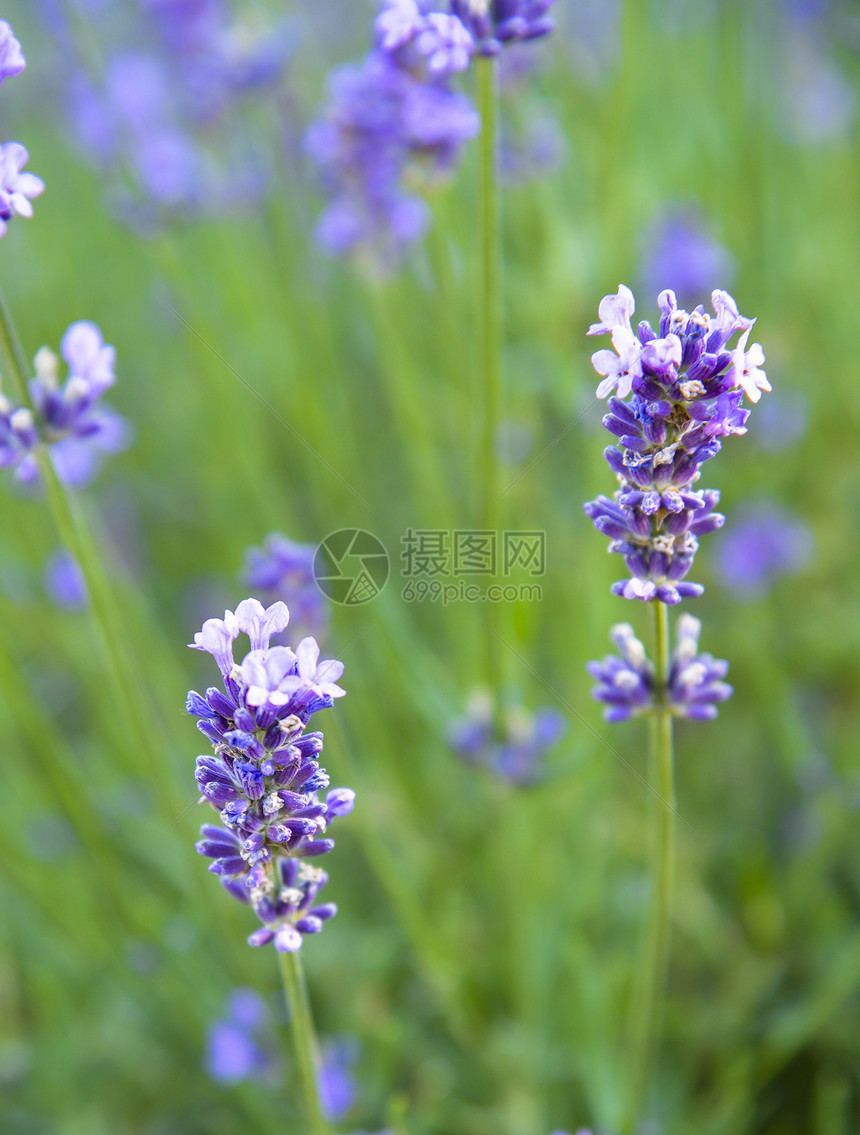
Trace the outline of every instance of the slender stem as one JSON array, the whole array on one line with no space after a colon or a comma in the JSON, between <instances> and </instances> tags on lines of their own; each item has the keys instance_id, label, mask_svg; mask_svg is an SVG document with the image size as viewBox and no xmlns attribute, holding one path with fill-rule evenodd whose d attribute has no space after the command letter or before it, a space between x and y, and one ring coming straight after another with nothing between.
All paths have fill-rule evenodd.
<instances>
[{"instance_id":1,"label":"slender stem","mask_svg":"<svg viewBox=\"0 0 860 1135\"><path fill-rule=\"evenodd\" d=\"M498 174L498 94L497 61L493 58L481 58L478 68L478 98L481 123L479 207L480 281L478 313L479 351L479 368L483 391L484 416L481 443L480 520L489 527L494 519L499 488L499 474L496 440L503 409L503 340L501 214Z\"/></svg>"},{"instance_id":2,"label":"slender stem","mask_svg":"<svg viewBox=\"0 0 860 1135\"><path fill-rule=\"evenodd\" d=\"M306 1135L327 1135L328 1127L321 1109L318 1086L318 1053L307 989L299 951L279 953L279 962L290 1020L295 1058L295 1064L306 1124Z\"/></svg>"},{"instance_id":3,"label":"slender stem","mask_svg":"<svg viewBox=\"0 0 860 1135\"><path fill-rule=\"evenodd\" d=\"M499 532L502 522L500 469L497 448L498 435L504 412L504 316L502 287L503 265L500 191L498 173L498 61L493 58L480 58L477 70L478 102L481 119L479 195L480 278L478 293L479 370L483 416L479 450L478 491L478 524L490 532ZM504 648L500 645L497 625L502 614L502 603L488 603L481 613L484 630L487 677L496 693L500 685L499 662Z\"/></svg>"},{"instance_id":4,"label":"slender stem","mask_svg":"<svg viewBox=\"0 0 860 1135\"><path fill-rule=\"evenodd\" d=\"M668 609L664 604L655 601L655 678L656 704L650 723L652 779L656 777L658 799L654 799L653 828L652 897L644 956L633 1004L630 1096L625 1124L622 1129L626 1135L632 1135L644 1115L649 1089L657 1064L666 993L674 888L675 852L675 804L672 713L668 704L669 642Z\"/></svg>"},{"instance_id":5,"label":"slender stem","mask_svg":"<svg viewBox=\"0 0 860 1135\"><path fill-rule=\"evenodd\" d=\"M31 408L31 401L25 378L28 370L28 364L19 339L3 292L0 289L0 344L7 363L8 375L15 397L23 404Z\"/></svg>"},{"instance_id":6,"label":"slender stem","mask_svg":"<svg viewBox=\"0 0 860 1135\"><path fill-rule=\"evenodd\" d=\"M87 585L92 616L124 719L123 735L131 735L147 752L147 764L153 771L166 769L166 746L159 743L154 734L152 713L143 695L144 679L138 680L128 653L127 638L104 571L103 560L79 508L58 477L46 446L40 443L35 450L49 505L60 540L78 563ZM0 289L0 352L5 358L7 374L14 394L27 408L33 408L26 380L28 365L4 296ZM175 792L171 794L169 778L163 773L152 777L163 807L172 820L185 805Z\"/></svg>"}]
</instances>

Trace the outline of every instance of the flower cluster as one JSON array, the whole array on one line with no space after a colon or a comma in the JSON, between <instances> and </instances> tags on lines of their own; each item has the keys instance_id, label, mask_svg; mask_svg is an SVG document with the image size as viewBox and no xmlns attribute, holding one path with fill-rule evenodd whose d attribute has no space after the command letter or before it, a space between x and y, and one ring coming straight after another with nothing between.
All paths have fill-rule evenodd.
<instances>
[{"instance_id":1,"label":"flower cluster","mask_svg":"<svg viewBox=\"0 0 860 1135\"><path fill-rule=\"evenodd\" d=\"M538 783L545 775L545 754L564 734L565 720L556 710L546 707L530 713L518 706L497 714L490 694L481 690L473 693L468 702L464 716L454 721L449 730L448 740L451 747L464 761L487 769L516 786L527 787Z\"/></svg>"},{"instance_id":2,"label":"flower cluster","mask_svg":"<svg viewBox=\"0 0 860 1135\"><path fill-rule=\"evenodd\" d=\"M632 578L614 583L613 592L626 598L674 604L703 592L700 584L685 581L698 547L698 537L721 526L725 518L714 510L720 496L717 491L695 489L702 464L720 451L722 437L745 433L749 411L741 406L744 396L754 403L771 387L762 368L764 355L760 344L747 345L754 321L741 316L732 297L720 289L712 293L713 316L706 314L701 305L690 312L678 308L674 292L666 290L658 298L661 315L658 332L645 320L633 332L630 322L636 304L630 290L621 284L617 294L604 297L599 307L600 321L590 327L589 335L611 334L614 350L599 350L591 357L594 368L604 377L596 391L601 399L613 394L603 425L620 440L605 451L606 460L620 482L613 499L602 495L584 507L597 529L610 537L609 551L623 555ZM729 343L738 331L740 335L734 346Z\"/></svg>"},{"instance_id":3,"label":"flower cluster","mask_svg":"<svg viewBox=\"0 0 860 1135\"><path fill-rule=\"evenodd\" d=\"M276 86L292 49L292 35L286 23L233 23L225 4L211 0L177 3L173 0L141 0L145 26L130 26L124 30L133 47L117 44L106 62L103 77L95 83L82 67L69 68L67 103L78 150L103 172L113 208L136 226L146 230L174 217L240 210L259 200L266 187L266 162L250 133L237 127L241 98ZM157 43L146 46L153 34Z\"/></svg>"},{"instance_id":4,"label":"flower cluster","mask_svg":"<svg viewBox=\"0 0 860 1135\"><path fill-rule=\"evenodd\" d=\"M466 98L450 89L449 75L461 61L466 48L455 38L444 39L439 29L414 30L408 39L390 23L377 29L380 45L359 64L337 69L330 79L330 102L323 115L309 130L304 143L318 170L330 201L317 229L318 242L332 254L372 249L383 263L396 261L402 250L424 232L428 212L422 199L404 188L407 177L439 178L453 165L464 143L479 133L480 119ZM391 7L380 15L379 20L396 12Z\"/></svg>"},{"instance_id":5,"label":"flower cluster","mask_svg":"<svg viewBox=\"0 0 860 1135\"><path fill-rule=\"evenodd\" d=\"M475 54L496 55L504 44L539 37L552 29L552 21L545 15L553 0L450 0L384 0L374 23L374 48L361 64L340 68L331 76L329 105L306 135L306 150L316 164L330 201L316 232L321 245L334 254L370 250L382 264L396 262L406 247L424 233L428 218L425 202L405 188L407 182L433 182L452 169L465 144L480 131L480 119L467 97L451 89L451 77L467 69Z\"/></svg>"},{"instance_id":6,"label":"flower cluster","mask_svg":"<svg viewBox=\"0 0 860 1135\"><path fill-rule=\"evenodd\" d=\"M253 989L237 988L228 997L224 1013L211 1024L208 1034L205 1063L207 1072L214 1082L227 1086L233 1086L248 1080L272 1083L278 1080L278 1069L272 1035L271 1015L264 1000Z\"/></svg>"},{"instance_id":7,"label":"flower cluster","mask_svg":"<svg viewBox=\"0 0 860 1135\"><path fill-rule=\"evenodd\" d=\"M716 572L722 583L737 595L747 598L757 597L767 592L781 575L790 575L803 569L812 555L814 543L811 531L799 516L773 501L761 499L745 505L735 517L731 530L727 531L718 543L716 550Z\"/></svg>"},{"instance_id":8,"label":"flower cluster","mask_svg":"<svg viewBox=\"0 0 860 1135\"><path fill-rule=\"evenodd\" d=\"M679 617L676 628L676 647L673 653L666 683L665 704L674 716L701 719L713 719L718 715L717 705L731 696L733 688L724 681L728 668L728 662L698 652L698 642L701 629L701 621L686 613ZM608 706L604 711L604 719L615 722L652 711L656 703L655 672L642 644L629 624L619 624L612 628L610 637L619 654L606 655L603 662L589 662L587 670L597 682L591 695Z\"/></svg>"},{"instance_id":9,"label":"flower cluster","mask_svg":"<svg viewBox=\"0 0 860 1135\"><path fill-rule=\"evenodd\" d=\"M554 21L547 14L555 0L451 0L451 9L462 21L472 34L478 51L485 56L498 55L506 44L538 38L548 34L554 30Z\"/></svg>"},{"instance_id":10,"label":"flower cluster","mask_svg":"<svg viewBox=\"0 0 860 1135\"><path fill-rule=\"evenodd\" d=\"M321 732L305 732L310 717L346 693L337 683L344 665L336 660L320 661L316 640L305 637L294 650L269 642L288 627L289 611L282 601L265 608L257 599L246 599L221 619L207 619L191 647L212 654L223 677L223 691L213 686L203 696L191 690L185 707L198 719L198 729L211 741L214 753L197 757L195 776L203 798L219 811L222 824L203 824L197 852L213 860L209 869L235 898L251 905L263 925L247 939L252 947L272 942L279 952L299 950L304 934L316 933L336 911L335 905L316 901L328 877L320 867L303 861L331 851L335 843L323 836L331 819L352 812L355 793L345 788L331 789L322 801L317 794L328 788L330 778L317 759L324 745ZM252 649L238 665L233 658L234 641L242 634L247 635Z\"/></svg>"},{"instance_id":11,"label":"flower cluster","mask_svg":"<svg viewBox=\"0 0 860 1135\"><path fill-rule=\"evenodd\" d=\"M642 275L645 291L657 293L665 280L672 280L679 303L683 305L701 295L709 293L717 282L730 280L734 273L734 259L729 251L715 239L701 211L691 206L675 205L656 216L646 228L641 237L641 253Z\"/></svg>"},{"instance_id":12,"label":"flower cluster","mask_svg":"<svg viewBox=\"0 0 860 1135\"><path fill-rule=\"evenodd\" d=\"M14 406L0 393L0 466L14 466L17 480L27 483L38 478L37 447L43 443L47 448L58 476L71 487L84 487L97 474L103 454L117 453L127 445L129 434L125 421L114 411L101 403L102 394L114 384L115 349L104 343L100 329L92 322L79 321L68 328L61 342L61 354L68 367L68 376L62 384L59 379L59 358L49 349L43 346L34 359L35 376L28 385L32 407Z\"/></svg>"},{"instance_id":13,"label":"flower cluster","mask_svg":"<svg viewBox=\"0 0 860 1135\"><path fill-rule=\"evenodd\" d=\"M14 215L29 217L33 215L32 199L40 195L44 189L44 182L38 177L23 168L29 160L28 151L21 143L10 141L0 145L0 237L5 235L8 223ZM25 69L26 63L21 47L8 22L0 19L0 86L7 79L18 75Z\"/></svg>"},{"instance_id":14,"label":"flower cluster","mask_svg":"<svg viewBox=\"0 0 860 1135\"><path fill-rule=\"evenodd\" d=\"M278 533L272 533L266 537L263 548L252 547L246 550L243 581L250 591L271 602L279 600L286 602L290 611L291 625L298 638L298 629L319 638L327 630L329 619L329 604L316 583L314 572L315 545L295 542Z\"/></svg>"},{"instance_id":15,"label":"flower cluster","mask_svg":"<svg viewBox=\"0 0 860 1135\"><path fill-rule=\"evenodd\" d=\"M22 51L21 45L8 22L0 19L0 86L8 78L14 77L23 72L26 66L26 61Z\"/></svg>"}]
</instances>

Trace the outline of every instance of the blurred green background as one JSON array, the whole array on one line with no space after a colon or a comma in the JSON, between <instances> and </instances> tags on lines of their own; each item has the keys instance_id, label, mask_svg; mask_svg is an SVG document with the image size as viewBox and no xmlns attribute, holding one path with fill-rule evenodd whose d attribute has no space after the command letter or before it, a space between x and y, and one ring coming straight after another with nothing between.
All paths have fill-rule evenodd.
<instances>
[{"instance_id":1,"label":"blurred green background","mask_svg":"<svg viewBox=\"0 0 860 1135\"><path fill-rule=\"evenodd\" d=\"M705 483L722 489L727 529L703 541L694 573L708 592L688 608L703 620L703 648L729 660L736 692L716 723L677 729L680 817L677 911L664 1049L653 1111L666 1135L847 1135L860 1129L860 870L857 852L858 528L857 361L860 152L852 113L860 72L857 6L714 2L598 4L559 0L560 31L534 49L535 68L505 96L506 131L521 138L536 113L557 122L558 161L504 189L509 415L526 441L505 468L510 525L548 533L543 599L512 611L505 669L528 706L553 705L570 721L541 785L518 790L458 761L445 734L480 675L481 605L404 603L397 556L405 529L469 526L473 455L480 425L474 369L475 147L450 183L432 193L436 223L399 272L383 277L322 255L309 234L322 202L296 142L323 99L325 71L366 51L373 6L327 0L253 6L272 19L287 13L298 42L277 91L246 100L230 130L265 153L270 191L245 211L163 219L142 232L119 217L113 181L88 165L67 120L66 76L80 65L97 71L139 9L133 0L47 4L15 0L3 10L24 45L29 70L3 87L4 135L24 141L47 188L31 221L15 220L1 246L2 280L29 356L79 318L94 319L117 349L119 381L109 400L134 424L135 444L111 461L82 501L98 533L165 757L164 771L143 767L138 740L117 712L87 614L57 610L40 581L58 540L43 500L3 483L0 553L0 710L5 754L0 894L0 1130L18 1135L231 1135L249 1130L303 1135L290 1099L288 1051L279 1032L280 1084L216 1085L205 1072L206 1033L237 985L257 989L281 1016L274 952L243 945L254 919L223 893L195 854L194 755L205 747L183 710L185 690L212 684L211 661L184 648L203 619L240 600L242 552L274 529L311 544L347 525L373 531L392 553L393 576L382 596L361 608L335 607L325 653L344 658L349 696L321 718L332 782L354 786L359 801L326 865L340 916L303 950L320 1035L356 1037L358 1097L340 1130L391 1128L399 1135L539 1135L589 1124L602 1134L618 1125L626 1072L625 1011L647 899L648 794L646 772L644 724L604 725L583 665L606 652L610 624L629 619L647 637L649 611L608 594L618 572L580 503L611 487L585 331L601 296L625 281L636 289L641 318L654 315L647 235L668 211L692 208L728 255L725 284L756 323L774 389L706 471ZM735 513L762 497L793 510L811 530L814 556L754 596L736 594L715 569ZM781 447L756 415L800 415Z\"/></svg>"}]
</instances>

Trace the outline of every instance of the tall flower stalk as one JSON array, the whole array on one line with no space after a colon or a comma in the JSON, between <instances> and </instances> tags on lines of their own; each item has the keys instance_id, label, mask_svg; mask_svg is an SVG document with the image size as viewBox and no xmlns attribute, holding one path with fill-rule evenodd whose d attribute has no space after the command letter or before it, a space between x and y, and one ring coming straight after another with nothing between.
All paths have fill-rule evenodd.
<instances>
[{"instance_id":1,"label":"tall flower stalk","mask_svg":"<svg viewBox=\"0 0 860 1135\"><path fill-rule=\"evenodd\" d=\"M261 924L247 939L254 948L272 943L278 955L290 1016L299 1086L309 1135L325 1135L326 1128L319 1101L318 1064L312 1019L298 953L307 935L318 934L337 911L335 904L316 901L329 876L313 861L333 850L334 840L322 838L332 820L352 811L355 793L345 788L330 789L322 801L317 794L329 787L329 777L318 761L324 738L319 731L306 732L310 717L346 693L337 683L344 666L337 660L320 660L316 640L306 637L294 649L269 643L289 625L289 610L280 600L267 608L251 597L220 619L207 619L191 646L212 655L222 675L223 689L209 687L203 695L190 690L185 709L198 719L198 730L211 741L213 753L197 757L195 777L202 799L218 812L221 824L203 823L196 852L212 861L209 867L232 897L251 907ZM251 649L238 664L234 658L234 642L247 635Z\"/></svg>"},{"instance_id":2,"label":"tall flower stalk","mask_svg":"<svg viewBox=\"0 0 860 1135\"><path fill-rule=\"evenodd\" d=\"M94 471L95 451L120 448L121 420L115 415L96 406L101 393L113 382L113 351L102 343L100 334L93 324L76 324L67 333L64 353L70 365L70 378L61 392L56 384L56 360L50 352L40 352L42 367L36 366L36 379L29 381L31 368L20 341L5 297L0 289L0 356L17 408L0 393L0 464L16 466L19 479L41 478L60 541L77 561L88 587L92 615L105 658L108 675L130 732L147 751L147 766L162 771L152 779L166 815L173 820L183 804L171 791L165 760L166 749L152 729L152 714L143 693L147 684L138 674L130 656L126 631L123 626L102 565L102 557L82 515L66 485L86 482ZM34 175L20 172L28 151L17 142L0 145L0 236L4 235L13 215L32 216L30 199L42 193L45 184ZM20 46L7 22L0 20L0 83L24 71L26 64Z\"/></svg>"},{"instance_id":3,"label":"tall flower stalk","mask_svg":"<svg viewBox=\"0 0 860 1135\"><path fill-rule=\"evenodd\" d=\"M630 1095L627 1128L632 1131L642 1108L656 1065L665 1002L674 901L676 802L674 777L673 724L672 709L666 698L669 667L669 629L668 608L660 601L653 604L654 620L655 664L654 668L655 696L653 711L649 721L650 781L656 785L657 797L652 800L652 897L639 982L632 1007Z\"/></svg>"},{"instance_id":4,"label":"tall flower stalk","mask_svg":"<svg viewBox=\"0 0 860 1135\"><path fill-rule=\"evenodd\" d=\"M479 200L480 278L477 315L481 395L480 404L483 408L478 479L478 523L492 533L501 527L500 477L497 442L504 409L504 317L502 284L503 262L498 157L498 62L495 56L485 56L477 60L478 107L481 118ZM500 686L500 649L498 624L502 610L501 604L490 604L484 615L487 677L494 689Z\"/></svg>"},{"instance_id":5,"label":"tall flower stalk","mask_svg":"<svg viewBox=\"0 0 860 1135\"><path fill-rule=\"evenodd\" d=\"M55 467L49 439L45 435L46 420L43 408L36 404L27 376L30 370L5 298L0 290L0 349L11 390L20 407L18 414L27 417L28 446L22 461L30 462L40 477L61 544L66 547L80 567L88 589L92 617L105 660L107 673L132 734L146 750L149 767L165 769L165 749L152 727L152 714L144 696L145 682L138 675L129 655L128 636L123 625L103 567L103 559L79 507ZM182 800L172 791L170 777L163 773L151 778L166 815L172 820L183 808Z\"/></svg>"},{"instance_id":6,"label":"tall flower stalk","mask_svg":"<svg viewBox=\"0 0 860 1135\"><path fill-rule=\"evenodd\" d=\"M308 1135L327 1135L328 1127L322 1112L319 1091L319 1079L320 1065L318 1048L300 953L296 952L287 952L279 954L279 965L289 1013L296 1071L304 1114L308 1124Z\"/></svg>"},{"instance_id":7,"label":"tall flower stalk","mask_svg":"<svg viewBox=\"0 0 860 1135\"><path fill-rule=\"evenodd\" d=\"M614 626L611 637L618 652L588 666L597 683L593 695L606 704L605 717L612 722L643 714L649 718L652 781L657 795L653 815L652 897L644 953L631 1006L630 1084L623 1132L631 1135L644 1113L657 1062L667 982L673 907L675 859L675 795L673 761L673 721L677 716L709 720L732 691L724 680L729 664L698 652L700 621L684 613L676 623L676 649L670 656L668 608L703 593L702 585L687 580L701 536L722 526L725 518L714 510L720 493L697 488L702 466L720 451L724 437L747 433L744 397L754 404L770 386L762 366L765 357L759 344L747 345L754 321L741 316L733 298L719 289L712 294L713 316L700 305L690 312L679 308L673 291L663 291L657 299L661 314L657 331L646 320L631 328L635 302L631 291L621 284L617 294L604 297L589 335L611 334L613 348L596 351L591 361L602 378L596 393L610 402L603 424L618 440L604 454L620 485L612 497L602 496L584 506L597 530L610 537L609 552L622 555L631 576L612 585L615 595L652 604L654 611L654 664L628 623Z\"/></svg>"}]
</instances>

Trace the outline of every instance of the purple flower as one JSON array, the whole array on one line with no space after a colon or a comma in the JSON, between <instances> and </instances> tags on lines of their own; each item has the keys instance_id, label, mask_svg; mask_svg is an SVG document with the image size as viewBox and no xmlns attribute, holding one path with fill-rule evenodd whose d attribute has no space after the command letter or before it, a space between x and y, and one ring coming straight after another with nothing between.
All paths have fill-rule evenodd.
<instances>
[{"instance_id":1,"label":"purple flower","mask_svg":"<svg viewBox=\"0 0 860 1135\"><path fill-rule=\"evenodd\" d=\"M45 188L43 180L29 172L24 172L23 168L29 159L28 150L18 142L0 143L0 237L6 234L8 221L16 214L28 218L34 214L31 200L41 194Z\"/></svg>"},{"instance_id":2,"label":"purple flower","mask_svg":"<svg viewBox=\"0 0 860 1135\"><path fill-rule=\"evenodd\" d=\"M783 129L792 142L803 145L820 145L842 138L850 131L856 120L858 103L856 86L836 63L829 48L815 41L806 28L801 28L784 38L782 65L779 72L782 86L780 105Z\"/></svg>"},{"instance_id":3,"label":"purple flower","mask_svg":"<svg viewBox=\"0 0 860 1135\"><path fill-rule=\"evenodd\" d=\"M26 63L20 43L15 36L11 27L7 21L0 19L0 86L7 79L18 75L25 69Z\"/></svg>"},{"instance_id":4,"label":"purple flower","mask_svg":"<svg viewBox=\"0 0 860 1135\"><path fill-rule=\"evenodd\" d=\"M506 131L503 126L500 159L500 172L506 184L513 184L546 176L555 172L561 167L566 157L567 144L561 121L547 108L542 106L538 112L527 116L520 127L512 123Z\"/></svg>"},{"instance_id":5,"label":"purple flower","mask_svg":"<svg viewBox=\"0 0 860 1135\"><path fill-rule=\"evenodd\" d=\"M207 619L191 646L214 656L224 681L223 691L213 686L203 695L191 690L188 695L186 710L198 718L198 730L211 741L215 755L200 755L196 761L195 778L201 795L219 812L222 826L204 823L196 851L213 861L210 868L234 897L251 905L263 925L247 939L252 947L272 942L278 951L300 949L304 934L317 933L336 910L333 904L317 903L317 894L328 878L319 868L298 861L328 853L335 844L323 836L330 822L351 812L355 794L348 788L331 789L323 802L316 793L328 788L330 779L317 758L322 749L322 733L305 731L311 715L346 693L335 683L344 666L334 659L320 663L315 639L302 639L295 651L269 642L287 627L290 613L282 601L265 608L257 599L246 599L221 619ZM234 663L234 644L241 634L247 635L251 649L240 664Z\"/></svg>"},{"instance_id":6,"label":"purple flower","mask_svg":"<svg viewBox=\"0 0 860 1135\"><path fill-rule=\"evenodd\" d=\"M610 538L609 551L623 555L632 578L614 583L612 591L626 598L674 604L702 593L701 585L685 581L697 550L699 537L721 526L725 518L714 510L720 494L695 488L703 464L721 450L721 438L745 432L749 411L741 406L744 397L755 403L770 386L762 366L765 357L760 344L747 345L754 321L741 316L733 298L725 290L712 292L713 317L700 305L690 312L678 308L674 292L665 289L657 299L661 314L657 331L646 321L640 322L634 335L631 325L635 297L621 284L616 295L605 296L599 307L600 320L589 328L589 335L611 334L614 350L597 351L591 359L598 373L605 376L597 389L598 398L617 392L609 401L603 426L619 440L605 451L606 461L621 483L613 498L601 496L583 506L597 529ZM741 332L736 347L729 346L736 332Z\"/></svg>"},{"instance_id":7,"label":"purple flower","mask_svg":"<svg viewBox=\"0 0 860 1135\"><path fill-rule=\"evenodd\" d=\"M326 1041L321 1046L318 1079L318 1087L321 1107L329 1122L338 1123L348 1114L355 1104L358 1093L354 1074L352 1070L356 1059L356 1046L353 1040L345 1037Z\"/></svg>"},{"instance_id":8,"label":"purple flower","mask_svg":"<svg viewBox=\"0 0 860 1135\"><path fill-rule=\"evenodd\" d=\"M768 592L779 576L793 574L803 569L812 557L813 539L810 530L797 515L773 502L761 501L747 506L739 512L732 526L716 545L716 571L725 587L748 597L755 597Z\"/></svg>"},{"instance_id":9,"label":"purple flower","mask_svg":"<svg viewBox=\"0 0 860 1135\"><path fill-rule=\"evenodd\" d=\"M227 13L223 0L140 0L141 5L153 21L168 49L177 53L193 54L208 47L216 36Z\"/></svg>"},{"instance_id":10,"label":"purple flower","mask_svg":"<svg viewBox=\"0 0 860 1135\"><path fill-rule=\"evenodd\" d=\"M0 467L11 467L16 469L16 477L20 478L20 470L22 466L26 469L32 460L31 451L38 442L38 436L32 411L28 408L15 406L0 392Z\"/></svg>"},{"instance_id":11,"label":"purple flower","mask_svg":"<svg viewBox=\"0 0 860 1135\"><path fill-rule=\"evenodd\" d=\"M242 578L248 588L272 601L283 600L289 607L292 625L319 638L328 627L329 605L316 583L314 572L315 545L297 543L276 532L266 537L263 548L252 547L245 551L245 568Z\"/></svg>"},{"instance_id":12,"label":"purple flower","mask_svg":"<svg viewBox=\"0 0 860 1135\"><path fill-rule=\"evenodd\" d=\"M421 235L428 221L425 204L404 189L407 178L436 179L454 164L465 142L479 132L481 122L468 100L449 89L445 73L432 73L420 51L410 43L406 49L372 51L361 64L340 68L330 77L330 100L321 118L307 131L305 147L315 164L331 201L317 229L317 239L330 253L369 251L381 267L396 263L407 246ZM431 58L454 60L451 43L444 47L438 28L428 27L423 31L436 37L423 40ZM383 38L393 33L387 24L383 26ZM398 9L394 14L398 21L404 13Z\"/></svg>"},{"instance_id":13,"label":"purple flower","mask_svg":"<svg viewBox=\"0 0 860 1135\"><path fill-rule=\"evenodd\" d=\"M717 705L732 695L732 688L724 681L729 663L698 652L698 641L701 629L701 621L688 614L679 616L676 628L676 647L672 657L667 684L667 701L674 716L711 720L717 716ZM620 624L612 628L611 638L618 652L606 656L603 661L589 663L587 669L596 682L591 695L605 704L604 719L614 722L625 720L633 716L651 713L655 707L655 674L644 648L629 624Z\"/></svg>"},{"instance_id":14,"label":"purple flower","mask_svg":"<svg viewBox=\"0 0 860 1135\"><path fill-rule=\"evenodd\" d=\"M205 1067L211 1079L226 1086L233 1086L247 1080L264 1081L271 1080L275 1069L271 1047L269 1011L261 997L251 989L240 988L233 991L227 1001L225 1013L210 1026L207 1041Z\"/></svg>"},{"instance_id":15,"label":"purple flower","mask_svg":"<svg viewBox=\"0 0 860 1135\"><path fill-rule=\"evenodd\" d=\"M378 46L385 52L393 52L411 42L424 26L424 15L415 0L389 0L374 20L374 29Z\"/></svg>"},{"instance_id":16,"label":"purple flower","mask_svg":"<svg viewBox=\"0 0 860 1135\"><path fill-rule=\"evenodd\" d=\"M426 58L429 71L435 76L465 70L469 65L474 43L472 36L462 22L455 16L438 12L428 14L415 40L415 45L419 54Z\"/></svg>"},{"instance_id":17,"label":"purple flower","mask_svg":"<svg viewBox=\"0 0 860 1135\"><path fill-rule=\"evenodd\" d=\"M799 391L781 390L758 406L756 414L756 443L767 451L778 452L800 439L805 433L808 425L809 407L807 396Z\"/></svg>"},{"instance_id":18,"label":"purple flower","mask_svg":"<svg viewBox=\"0 0 860 1135\"><path fill-rule=\"evenodd\" d=\"M48 447L57 475L71 487L83 487L91 481L98 471L103 455L119 452L127 446L130 435L125 421L111 409L100 402L102 394L114 384L115 348L104 343L100 330L93 322L81 321L70 326L61 341L61 354L68 366L68 376L64 384L59 383L59 358L47 348L41 348L35 359L35 375L30 384L30 391L40 435ZM31 480L39 474L35 458L32 454L18 467L20 480Z\"/></svg>"},{"instance_id":19,"label":"purple flower","mask_svg":"<svg viewBox=\"0 0 860 1135\"><path fill-rule=\"evenodd\" d=\"M472 34L481 54L489 56L497 55L509 43L534 39L550 33L555 27L554 21L547 14L555 0L451 0L451 9L462 21Z\"/></svg>"},{"instance_id":20,"label":"purple flower","mask_svg":"<svg viewBox=\"0 0 860 1135\"><path fill-rule=\"evenodd\" d=\"M563 735L566 725L563 717L553 709L543 708L531 713L517 707L498 712L491 697L486 691L476 691L470 698L464 715L451 723L447 737L451 748L467 763L482 766L513 785L526 787L536 784L545 777L545 754Z\"/></svg>"},{"instance_id":21,"label":"purple flower","mask_svg":"<svg viewBox=\"0 0 860 1135\"><path fill-rule=\"evenodd\" d=\"M44 572L44 586L49 596L58 608L69 610L84 610L88 603L88 597L85 579L76 560L66 549L60 549L49 559Z\"/></svg>"},{"instance_id":22,"label":"purple flower","mask_svg":"<svg viewBox=\"0 0 860 1135\"><path fill-rule=\"evenodd\" d=\"M248 22L231 22L229 7L219 0L142 0L152 17L171 70L181 69L182 82L174 90L173 99L178 114L197 122L211 122L229 110L236 96L271 84L279 78L291 51L293 39L287 23L258 27Z\"/></svg>"},{"instance_id":23,"label":"purple flower","mask_svg":"<svg viewBox=\"0 0 860 1135\"><path fill-rule=\"evenodd\" d=\"M650 293L660 292L670 280L681 301L695 301L696 297L713 289L717 281L730 279L734 269L734 260L730 253L712 238L700 213L694 209L672 208L651 224L644 235L642 256L645 290Z\"/></svg>"}]
</instances>

